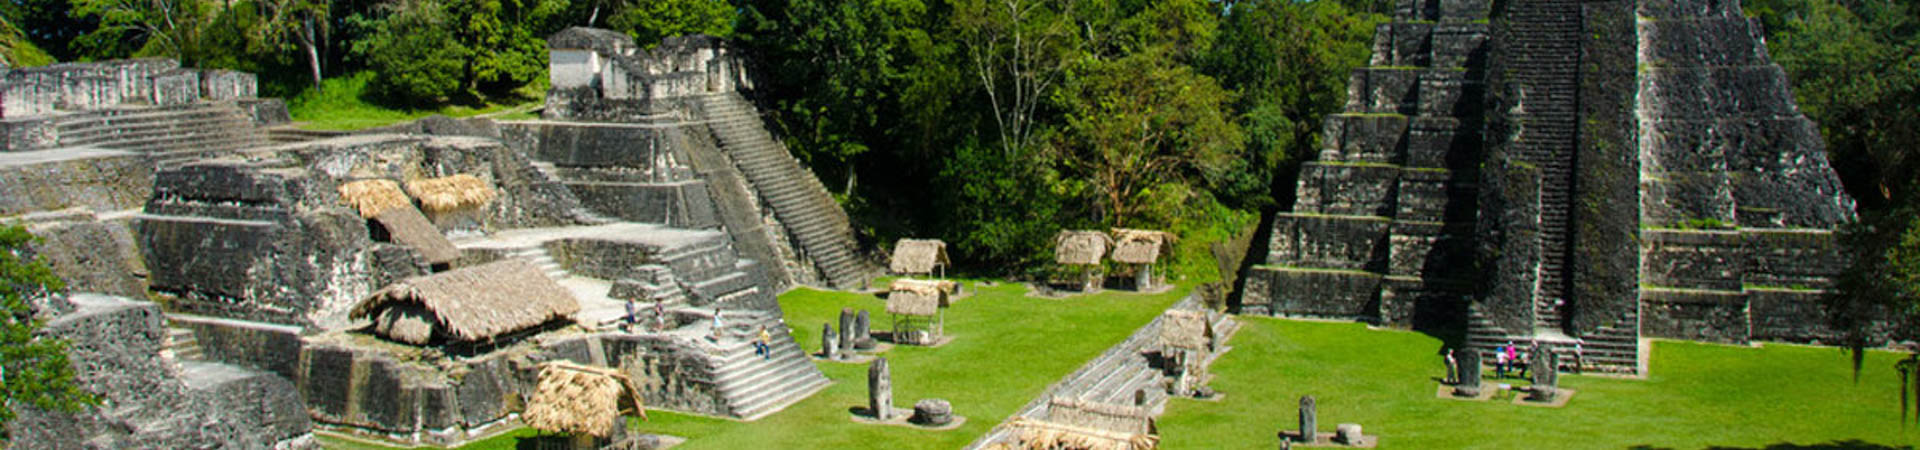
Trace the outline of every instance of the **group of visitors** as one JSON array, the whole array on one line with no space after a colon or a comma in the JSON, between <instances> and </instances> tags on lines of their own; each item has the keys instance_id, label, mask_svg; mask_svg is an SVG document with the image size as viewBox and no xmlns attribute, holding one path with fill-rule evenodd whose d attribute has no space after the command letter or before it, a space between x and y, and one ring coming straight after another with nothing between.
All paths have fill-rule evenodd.
<instances>
[{"instance_id":1,"label":"group of visitors","mask_svg":"<svg viewBox=\"0 0 1920 450\"><path fill-rule=\"evenodd\" d=\"M1517 372L1519 378L1527 378L1531 363L1531 352L1519 350L1512 340L1507 343L1496 347L1496 377L1501 378L1508 377L1510 373Z\"/></svg>"},{"instance_id":2,"label":"group of visitors","mask_svg":"<svg viewBox=\"0 0 1920 450\"><path fill-rule=\"evenodd\" d=\"M766 326L762 325L751 343L755 351L755 355L767 360L771 360L771 335ZM725 329L725 323L722 317L722 309L716 307L711 317L711 329L712 333L709 339L718 343ZM666 313L662 302L654 302L653 309L654 327L655 331L662 331L667 328ZM638 322L638 313L635 303L629 299L626 303L626 315L623 319L628 327L634 325Z\"/></svg>"}]
</instances>

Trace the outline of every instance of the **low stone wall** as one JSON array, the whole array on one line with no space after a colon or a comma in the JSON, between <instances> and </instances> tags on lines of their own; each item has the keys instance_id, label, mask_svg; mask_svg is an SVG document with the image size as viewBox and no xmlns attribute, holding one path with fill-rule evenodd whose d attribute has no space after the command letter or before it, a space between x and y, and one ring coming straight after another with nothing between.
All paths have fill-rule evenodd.
<instances>
[{"instance_id":1,"label":"low stone wall","mask_svg":"<svg viewBox=\"0 0 1920 450\"><path fill-rule=\"evenodd\" d=\"M127 221L99 221L92 213L77 209L54 214L49 217L37 214L28 216L28 229L41 241L30 244L30 251L43 259L66 284L69 291L102 293L142 299L147 293L146 269L132 230Z\"/></svg>"},{"instance_id":2,"label":"low stone wall","mask_svg":"<svg viewBox=\"0 0 1920 450\"><path fill-rule=\"evenodd\" d=\"M1746 293L1738 290L1712 290L1645 288L1640 290L1642 306L1640 315L1641 331L1644 336L1702 341L1743 344L1751 341L1752 333L1748 312L1748 301Z\"/></svg>"},{"instance_id":3,"label":"low stone wall","mask_svg":"<svg viewBox=\"0 0 1920 450\"><path fill-rule=\"evenodd\" d=\"M692 181L668 183L617 183L584 181L563 183L574 192L583 204L594 211L634 222L660 224L677 228L695 229L714 228L720 225L713 203L704 181Z\"/></svg>"},{"instance_id":4,"label":"low stone wall","mask_svg":"<svg viewBox=\"0 0 1920 450\"><path fill-rule=\"evenodd\" d=\"M409 444L458 445L488 430L523 409L538 380L538 364L545 361L564 360L622 370L634 380L647 407L714 415L727 415L730 411L715 383L714 360L694 343L649 335L601 334L554 339L542 344L522 343L467 360L420 360L368 346L345 347L311 342L300 353L300 392L306 396L312 417L336 429Z\"/></svg>"},{"instance_id":5,"label":"low stone wall","mask_svg":"<svg viewBox=\"0 0 1920 450\"><path fill-rule=\"evenodd\" d=\"M0 119L0 152L21 152L54 147L58 141L58 127L54 116L28 116L24 117Z\"/></svg>"},{"instance_id":6,"label":"low stone wall","mask_svg":"<svg viewBox=\"0 0 1920 450\"><path fill-rule=\"evenodd\" d=\"M663 264L662 247L633 241L593 239L564 239L547 242L544 247L551 256L569 271L580 275L608 280L633 278L637 276L636 268L645 265Z\"/></svg>"},{"instance_id":7,"label":"low stone wall","mask_svg":"<svg viewBox=\"0 0 1920 450\"><path fill-rule=\"evenodd\" d=\"M175 326L191 330L206 360L273 373L290 380L299 379L300 356L304 345L300 328L266 323L177 314L170 314L167 319Z\"/></svg>"},{"instance_id":8,"label":"low stone wall","mask_svg":"<svg viewBox=\"0 0 1920 450\"><path fill-rule=\"evenodd\" d=\"M137 208L151 195L153 173L152 164L143 156L123 151L99 149L65 149L26 152L0 153L0 217L85 206L96 211L110 211Z\"/></svg>"},{"instance_id":9,"label":"low stone wall","mask_svg":"<svg viewBox=\"0 0 1920 450\"><path fill-rule=\"evenodd\" d=\"M1829 325L1829 317L1822 303L1822 297L1831 294L1827 291L1762 288L1755 288L1746 290L1749 303L1749 314L1753 339L1762 340L1838 344L1841 334Z\"/></svg>"},{"instance_id":10,"label":"low stone wall","mask_svg":"<svg viewBox=\"0 0 1920 450\"><path fill-rule=\"evenodd\" d=\"M77 414L47 412L23 405L14 408L20 416L8 424L14 447L24 449L92 447L107 448L254 448L311 446L310 422L302 411L301 400L290 382L273 374L220 364L189 362L176 366L160 355L166 332L159 306L149 302L95 295L71 296L72 311L50 320L44 331L50 336L68 340L77 383L87 391L100 393L107 406L86 408Z\"/></svg>"},{"instance_id":11,"label":"low stone wall","mask_svg":"<svg viewBox=\"0 0 1920 450\"><path fill-rule=\"evenodd\" d=\"M1272 266L1255 266L1247 278L1243 306L1263 309L1276 316L1328 318L1375 322L1381 318L1379 298L1382 275L1362 271L1307 269Z\"/></svg>"}]
</instances>

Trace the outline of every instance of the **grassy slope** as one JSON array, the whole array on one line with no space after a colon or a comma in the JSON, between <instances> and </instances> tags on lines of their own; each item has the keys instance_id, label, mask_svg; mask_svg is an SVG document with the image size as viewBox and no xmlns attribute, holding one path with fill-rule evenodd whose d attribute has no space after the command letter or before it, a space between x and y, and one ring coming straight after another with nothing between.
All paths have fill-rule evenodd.
<instances>
[{"instance_id":1,"label":"grassy slope","mask_svg":"<svg viewBox=\"0 0 1920 450\"><path fill-rule=\"evenodd\" d=\"M1217 362L1215 387L1228 395L1221 403L1176 400L1159 423L1166 448L1271 448L1281 428L1296 428L1298 397L1316 395L1322 431L1330 431L1336 423L1360 423L1387 448L1584 448L1754 446L1788 443L1803 445L1855 441L1884 445L1913 445L1920 433L1899 430L1893 354L1875 352L1866 360L1860 382L1853 383L1847 356L1838 349L1776 345L1754 348L1662 341L1655 345L1650 379L1634 380L1565 375L1561 386L1580 391L1566 408L1558 409L1436 399L1432 377L1440 377L1439 341L1419 333L1369 330L1360 325L1243 318L1246 325L1232 340L1233 350Z\"/></svg>"},{"instance_id":2,"label":"grassy slope","mask_svg":"<svg viewBox=\"0 0 1920 450\"><path fill-rule=\"evenodd\" d=\"M1026 298L1022 285L1004 285L979 288L976 294L958 302L947 312L947 330L956 340L940 348L897 347L887 353L892 369L896 407L906 408L919 399L937 397L952 401L956 414L967 418L966 425L951 431L926 431L894 426L859 425L849 421L849 409L866 404L866 364L816 363L835 384L780 413L749 423L657 411L650 414L652 421L637 424L645 431L693 438L680 448L694 449L811 448L860 448L865 447L949 449L965 446L1053 383L1143 325L1185 294L1187 288L1156 296L1116 292L1064 300ZM820 325L836 321L841 307L869 309L875 330L889 327L882 300L870 295L818 291L802 288L780 296L787 319L803 349L818 350ZM513 448L516 437L532 434L524 428L506 436L476 443L467 448Z\"/></svg>"},{"instance_id":3,"label":"grassy slope","mask_svg":"<svg viewBox=\"0 0 1920 450\"><path fill-rule=\"evenodd\" d=\"M536 107L543 101L536 95L520 95L525 98L506 99L511 103L489 103L479 106L448 105L435 109L398 109L369 102L368 85L375 73L371 72L359 72L324 80L322 91L308 90L287 101L289 110L295 121L304 123L303 128L319 130L352 130L385 126L417 119L436 114L454 117L462 117ZM538 82L520 90L527 92L545 92L545 82ZM514 117L525 118L526 114L518 114Z\"/></svg>"}]
</instances>

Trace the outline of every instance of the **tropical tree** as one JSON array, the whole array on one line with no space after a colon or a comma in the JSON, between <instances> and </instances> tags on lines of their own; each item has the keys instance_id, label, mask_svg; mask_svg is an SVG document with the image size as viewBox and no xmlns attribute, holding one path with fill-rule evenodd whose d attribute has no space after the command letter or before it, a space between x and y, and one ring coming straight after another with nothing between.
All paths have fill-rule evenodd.
<instances>
[{"instance_id":1,"label":"tropical tree","mask_svg":"<svg viewBox=\"0 0 1920 450\"><path fill-rule=\"evenodd\" d=\"M0 226L0 447L7 446L6 426L15 416L14 408L22 405L49 411L75 412L87 405L97 403L97 398L79 388L63 341L35 334L45 324L35 316L29 300L61 291L65 286L45 264L32 257L26 246L34 239L26 229L18 225Z\"/></svg>"}]
</instances>

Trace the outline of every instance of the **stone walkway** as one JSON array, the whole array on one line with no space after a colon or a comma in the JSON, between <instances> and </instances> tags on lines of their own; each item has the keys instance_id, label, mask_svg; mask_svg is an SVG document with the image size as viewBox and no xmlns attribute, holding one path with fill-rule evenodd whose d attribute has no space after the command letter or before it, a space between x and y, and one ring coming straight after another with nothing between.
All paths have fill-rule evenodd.
<instances>
[{"instance_id":1,"label":"stone walkway","mask_svg":"<svg viewBox=\"0 0 1920 450\"><path fill-rule=\"evenodd\" d=\"M1151 367L1143 352L1156 342L1165 316L1161 315L1137 330L1125 340L1110 348L1081 367L1052 385L1045 391L993 429L967 446L969 450L984 449L1011 437L1005 425L1019 416L1044 421L1047 417L1047 406L1054 397L1072 398L1084 401L1132 406L1136 390L1144 390L1147 395L1143 407L1156 417L1162 414L1169 397L1161 382L1166 379L1159 370ZM1237 322L1224 313L1214 324L1221 343L1219 351L1214 352L1204 364L1209 365L1229 349L1224 344L1238 327ZM1167 310L1205 310L1197 294L1191 294Z\"/></svg>"}]
</instances>

